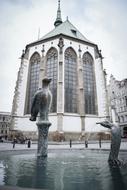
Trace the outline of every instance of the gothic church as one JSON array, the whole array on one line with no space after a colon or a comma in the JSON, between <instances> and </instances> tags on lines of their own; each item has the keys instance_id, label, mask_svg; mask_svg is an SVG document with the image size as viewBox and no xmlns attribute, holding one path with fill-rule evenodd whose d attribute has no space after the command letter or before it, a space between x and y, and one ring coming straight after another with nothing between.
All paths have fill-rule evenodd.
<instances>
[{"instance_id":1,"label":"gothic church","mask_svg":"<svg viewBox=\"0 0 127 190\"><path fill-rule=\"evenodd\" d=\"M29 121L32 98L36 91L41 87L43 78L48 77L52 79L50 87L53 97L53 101L49 117L49 119L52 124L50 128L50 135L57 131L57 132L64 135L65 139L73 137L78 140L81 135L88 132L93 133L106 130L102 127L96 125L96 123L108 117L107 97L106 80L105 72L103 69L103 59L97 45L85 38L73 24L68 19L63 22L61 16L60 1L58 1L57 17L54 23L54 29L50 32L38 40L27 45L21 57L21 64L18 73L14 95L12 109L12 129L21 131L28 136L29 135L33 137L37 135L37 129L36 122Z\"/></svg>"}]
</instances>

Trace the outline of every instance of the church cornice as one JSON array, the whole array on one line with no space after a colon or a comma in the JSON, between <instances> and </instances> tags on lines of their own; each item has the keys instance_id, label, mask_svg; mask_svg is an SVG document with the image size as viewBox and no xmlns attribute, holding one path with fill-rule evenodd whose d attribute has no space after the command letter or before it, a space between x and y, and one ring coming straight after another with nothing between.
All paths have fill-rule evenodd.
<instances>
[{"instance_id":1,"label":"church cornice","mask_svg":"<svg viewBox=\"0 0 127 190\"><path fill-rule=\"evenodd\" d=\"M61 33L62 34L59 34L55 36L49 37L49 38L34 42L26 45L26 50L31 47L45 43L49 41L51 41L55 39L60 39L58 38L62 37L66 39L71 40L75 42L81 43L85 45L88 45L97 49L96 50L99 54L98 46L95 44L90 42L84 41L80 39L74 38Z\"/></svg>"}]
</instances>

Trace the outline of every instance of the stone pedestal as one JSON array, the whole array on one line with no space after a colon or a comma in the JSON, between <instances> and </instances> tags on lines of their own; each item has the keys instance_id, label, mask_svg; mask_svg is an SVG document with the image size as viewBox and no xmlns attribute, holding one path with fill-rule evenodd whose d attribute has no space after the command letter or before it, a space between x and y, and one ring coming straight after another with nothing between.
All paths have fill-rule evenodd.
<instances>
[{"instance_id":1,"label":"stone pedestal","mask_svg":"<svg viewBox=\"0 0 127 190\"><path fill-rule=\"evenodd\" d=\"M48 132L49 128L51 125L52 124L48 121L39 121L35 124L38 126L38 145L37 156L46 157L48 152Z\"/></svg>"}]
</instances>

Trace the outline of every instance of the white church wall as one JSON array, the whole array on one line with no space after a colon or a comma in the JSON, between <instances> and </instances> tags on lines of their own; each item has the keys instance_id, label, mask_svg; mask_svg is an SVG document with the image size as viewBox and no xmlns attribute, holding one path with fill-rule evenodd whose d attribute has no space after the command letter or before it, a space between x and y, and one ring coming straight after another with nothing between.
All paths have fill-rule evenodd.
<instances>
[{"instance_id":1,"label":"white church wall","mask_svg":"<svg viewBox=\"0 0 127 190\"><path fill-rule=\"evenodd\" d=\"M53 47L57 49L58 52L58 47L59 39L54 39L54 40L44 43L45 55L47 53L49 49Z\"/></svg>"},{"instance_id":2,"label":"white church wall","mask_svg":"<svg viewBox=\"0 0 127 190\"><path fill-rule=\"evenodd\" d=\"M100 125L97 125L96 123L104 120L102 119L104 118L101 118L93 116L88 116L88 114L85 118L85 132L91 132L91 133L103 131L107 131L108 130Z\"/></svg>"},{"instance_id":3,"label":"white church wall","mask_svg":"<svg viewBox=\"0 0 127 190\"><path fill-rule=\"evenodd\" d=\"M55 40L48 41L44 43L42 43L38 45L36 45L32 47L30 47L29 58L29 60L31 56L36 52L38 52L40 55L41 57L42 52L41 52L44 44L45 56L46 54L51 47L53 47L57 49L58 52L58 45L59 39L55 39Z\"/></svg>"},{"instance_id":4,"label":"white church wall","mask_svg":"<svg viewBox=\"0 0 127 190\"><path fill-rule=\"evenodd\" d=\"M69 116L64 116L63 119L63 131L66 132L81 132L81 121L80 116L67 115Z\"/></svg>"},{"instance_id":5,"label":"white church wall","mask_svg":"<svg viewBox=\"0 0 127 190\"><path fill-rule=\"evenodd\" d=\"M23 118L18 118L17 121L17 129L23 131L35 131L33 132L37 131L37 129L36 122L31 122L29 119L29 117L21 117Z\"/></svg>"},{"instance_id":6,"label":"white church wall","mask_svg":"<svg viewBox=\"0 0 127 190\"><path fill-rule=\"evenodd\" d=\"M24 115L24 117L16 118L16 122L17 124L15 129L23 131L28 131L26 132L30 131L34 131L33 132L37 131L37 127L36 122L33 122L29 120L29 116L25 117ZM49 120L52 124L50 128L49 129L50 132L58 130L57 129L57 116L54 116L50 115L49 118Z\"/></svg>"},{"instance_id":7,"label":"white church wall","mask_svg":"<svg viewBox=\"0 0 127 190\"><path fill-rule=\"evenodd\" d=\"M18 116L22 116L24 115L25 101L26 94L27 84L28 69L28 61L25 59L23 62L23 66L22 66L23 68L21 70L22 73L20 74L22 75L20 79L19 86L19 94L18 103L17 114Z\"/></svg>"},{"instance_id":8,"label":"white church wall","mask_svg":"<svg viewBox=\"0 0 127 190\"><path fill-rule=\"evenodd\" d=\"M78 116L68 115L63 117L63 131L66 132L81 132L81 118ZM103 119L97 117L91 116L86 116L85 119L85 132L94 132L107 131L107 129L101 126L96 124L98 122L103 121ZM31 122L29 119L29 117L21 117L23 118L18 118L16 119L17 123L17 127L16 129L23 131L31 131L36 132L37 130L36 122ZM49 118L49 120L52 124L49 129L50 133L51 132L57 131L57 116L54 116L50 115Z\"/></svg>"},{"instance_id":9,"label":"white church wall","mask_svg":"<svg viewBox=\"0 0 127 190\"><path fill-rule=\"evenodd\" d=\"M82 52L81 53L81 58L85 52L89 52L92 56L94 60L94 48L91 46L78 42L76 42L72 40L64 39L64 45L63 52L65 52L65 51L68 47L72 47L75 51L78 57L79 53L78 49L79 51L79 45Z\"/></svg>"},{"instance_id":10,"label":"white church wall","mask_svg":"<svg viewBox=\"0 0 127 190\"><path fill-rule=\"evenodd\" d=\"M57 131L57 116L55 116L51 114L49 116L49 120L51 123L52 124L49 129L49 132L52 132Z\"/></svg>"},{"instance_id":11,"label":"white church wall","mask_svg":"<svg viewBox=\"0 0 127 190\"><path fill-rule=\"evenodd\" d=\"M72 47L75 51L78 57L79 44L80 46L81 51L82 49L82 54L81 52L82 56L85 52L89 52L92 56L94 60L95 59L94 56L94 48L91 46L83 44L82 43L76 42L72 40L64 39L64 43L63 52L63 54L68 47ZM30 58L33 54L34 52L38 52L41 56L42 45L44 45L45 54L46 54L48 50L52 47L54 47L58 50L56 51L59 51L58 45L59 41L59 37L58 39L56 39L49 41L46 42L32 47L30 49L29 56L29 60Z\"/></svg>"},{"instance_id":12,"label":"white church wall","mask_svg":"<svg viewBox=\"0 0 127 190\"><path fill-rule=\"evenodd\" d=\"M28 57L29 61L31 57L35 52L39 53L40 57L41 56L42 44L39 44L39 45L31 47L30 46L29 53L29 59Z\"/></svg>"},{"instance_id":13,"label":"white church wall","mask_svg":"<svg viewBox=\"0 0 127 190\"><path fill-rule=\"evenodd\" d=\"M105 92L104 81L103 70L101 62L101 60L97 59L96 58L95 70L96 74L95 79L96 77L96 84L97 94L98 110L98 114L100 117L104 117L105 115L105 105L106 107L105 103L106 105L105 98L105 94L104 96Z\"/></svg>"}]
</instances>

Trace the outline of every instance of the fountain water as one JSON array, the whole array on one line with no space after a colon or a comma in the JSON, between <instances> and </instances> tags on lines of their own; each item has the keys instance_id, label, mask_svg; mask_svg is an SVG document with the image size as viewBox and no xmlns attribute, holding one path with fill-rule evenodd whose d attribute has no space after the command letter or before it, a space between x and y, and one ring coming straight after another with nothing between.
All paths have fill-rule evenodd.
<instances>
[{"instance_id":1,"label":"fountain water","mask_svg":"<svg viewBox=\"0 0 127 190\"><path fill-rule=\"evenodd\" d=\"M124 167L118 168L120 167L110 167L107 162L108 156L108 151L102 151L84 150L73 150L67 149L69 150L49 150L48 157L36 157L35 154L19 154L14 153L6 155L0 155L0 185L3 185L0 189L4 190L3 186L16 186L14 189L17 187L38 189L61 190L74 190L81 189L90 190L88 189L95 190L121 190L119 189L126 190L127 188L127 169ZM120 155L121 159L125 158L127 155L126 151Z\"/></svg>"}]
</instances>

